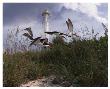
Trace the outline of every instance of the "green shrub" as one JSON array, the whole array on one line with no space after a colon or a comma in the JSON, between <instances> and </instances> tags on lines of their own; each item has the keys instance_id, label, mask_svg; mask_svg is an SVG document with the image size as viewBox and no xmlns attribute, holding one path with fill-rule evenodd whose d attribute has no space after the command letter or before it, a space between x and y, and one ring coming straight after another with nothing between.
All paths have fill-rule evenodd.
<instances>
[{"instance_id":1,"label":"green shrub","mask_svg":"<svg viewBox=\"0 0 110 89\"><path fill-rule=\"evenodd\" d=\"M23 83L27 82L27 81L36 79L43 76L48 76L54 74L52 75L60 76L64 76L65 78L65 80L70 81L73 85L74 86L90 86L94 87L98 86L108 86L108 37L102 37L98 40L94 39L90 40L79 40L68 43L64 42L64 40L57 38L53 40L53 45L52 49L48 50L43 50L39 52L32 52L20 53L16 53L12 55L5 55L4 53L3 78L3 82L4 86L18 86Z\"/></svg>"}]
</instances>

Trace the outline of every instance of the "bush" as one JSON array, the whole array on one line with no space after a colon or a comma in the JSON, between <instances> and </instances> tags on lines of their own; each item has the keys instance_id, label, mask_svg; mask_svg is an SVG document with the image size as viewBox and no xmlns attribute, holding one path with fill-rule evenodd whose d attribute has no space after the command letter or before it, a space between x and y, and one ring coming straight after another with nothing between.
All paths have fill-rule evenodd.
<instances>
[{"instance_id":1,"label":"bush","mask_svg":"<svg viewBox=\"0 0 110 89\"><path fill-rule=\"evenodd\" d=\"M4 62L3 69L4 67L3 76L3 82L4 86L17 86L30 80L36 79L43 76L55 75L58 76L64 76L64 78L66 81L70 81L73 86L90 86L94 87L98 86L108 86L108 42L108 37L104 36L106 37L102 37L98 40L94 39L88 40L79 40L68 43L64 42L64 40L57 38L53 40L53 45L52 49L48 50L43 50L39 52L32 52L20 53L16 53L12 55L8 55L4 54Z\"/></svg>"}]
</instances>

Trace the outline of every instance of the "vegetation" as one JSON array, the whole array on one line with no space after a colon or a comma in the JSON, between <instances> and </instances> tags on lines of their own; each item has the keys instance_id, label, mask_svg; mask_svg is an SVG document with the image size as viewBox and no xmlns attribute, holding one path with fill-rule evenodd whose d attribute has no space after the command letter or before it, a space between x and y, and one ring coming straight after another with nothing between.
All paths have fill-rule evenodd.
<instances>
[{"instance_id":1,"label":"vegetation","mask_svg":"<svg viewBox=\"0 0 110 89\"><path fill-rule=\"evenodd\" d=\"M20 86L20 84L25 83L31 80L34 80L38 78L42 78L43 76L47 76L54 75L58 77L63 77L63 79L70 82L72 86L84 87L107 87L108 85L108 37L106 34L105 37L99 37L101 38L97 40L96 38L87 40L88 39L78 40L74 40L68 43L61 39L62 38L56 37L53 41L53 47L50 49L43 50L34 52L30 51L22 52L17 52L13 54L3 54L4 61L3 68L3 86L8 87Z\"/></svg>"}]
</instances>

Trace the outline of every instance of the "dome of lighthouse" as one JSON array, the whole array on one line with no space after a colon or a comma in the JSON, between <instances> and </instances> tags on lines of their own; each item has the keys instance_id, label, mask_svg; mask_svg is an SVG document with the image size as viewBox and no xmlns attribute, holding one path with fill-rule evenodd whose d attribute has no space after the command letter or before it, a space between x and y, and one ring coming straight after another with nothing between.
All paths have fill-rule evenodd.
<instances>
[{"instance_id":1,"label":"dome of lighthouse","mask_svg":"<svg viewBox=\"0 0 110 89\"><path fill-rule=\"evenodd\" d=\"M50 14L48 10L47 9L43 11L45 12L42 13L42 15L48 14L49 15Z\"/></svg>"}]
</instances>

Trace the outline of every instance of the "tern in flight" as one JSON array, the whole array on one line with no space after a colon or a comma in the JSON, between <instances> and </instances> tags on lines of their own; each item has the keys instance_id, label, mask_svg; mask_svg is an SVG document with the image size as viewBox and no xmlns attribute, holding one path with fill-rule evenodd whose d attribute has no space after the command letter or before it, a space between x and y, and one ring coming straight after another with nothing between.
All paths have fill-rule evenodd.
<instances>
[{"instance_id":1,"label":"tern in flight","mask_svg":"<svg viewBox=\"0 0 110 89\"><path fill-rule=\"evenodd\" d=\"M74 34L76 37L80 37L75 34L77 33L73 34L73 25L72 21L68 18L68 22L67 20L66 22L68 29L72 36L71 35L72 39Z\"/></svg>"},{"instance_id":2,"label":"tern in flight","mask_svg":"<svg viewBox=\"0 0 110 89\"><path fill-rule=\"evenodd\" d=\"M33 38L33 34L31 28L29 27L23 30L29 31L27 32L29 33L24 33L23 36L25 36L31 40L35 40Z\"/></svg>"},{"instance_id":3,"label":"tern in flight","mask_svg":"<svg viewBox=\"0 0 110 89\"><path fill-rule=\"evenodd\" d=\"M43 45L44 41L46 43L49 41L47 40L49 39L45 38L38 37L36 38L32 41L31 42L30 46L34 45L39 44L39 43Z\"/></svg>"}]
</instances>

